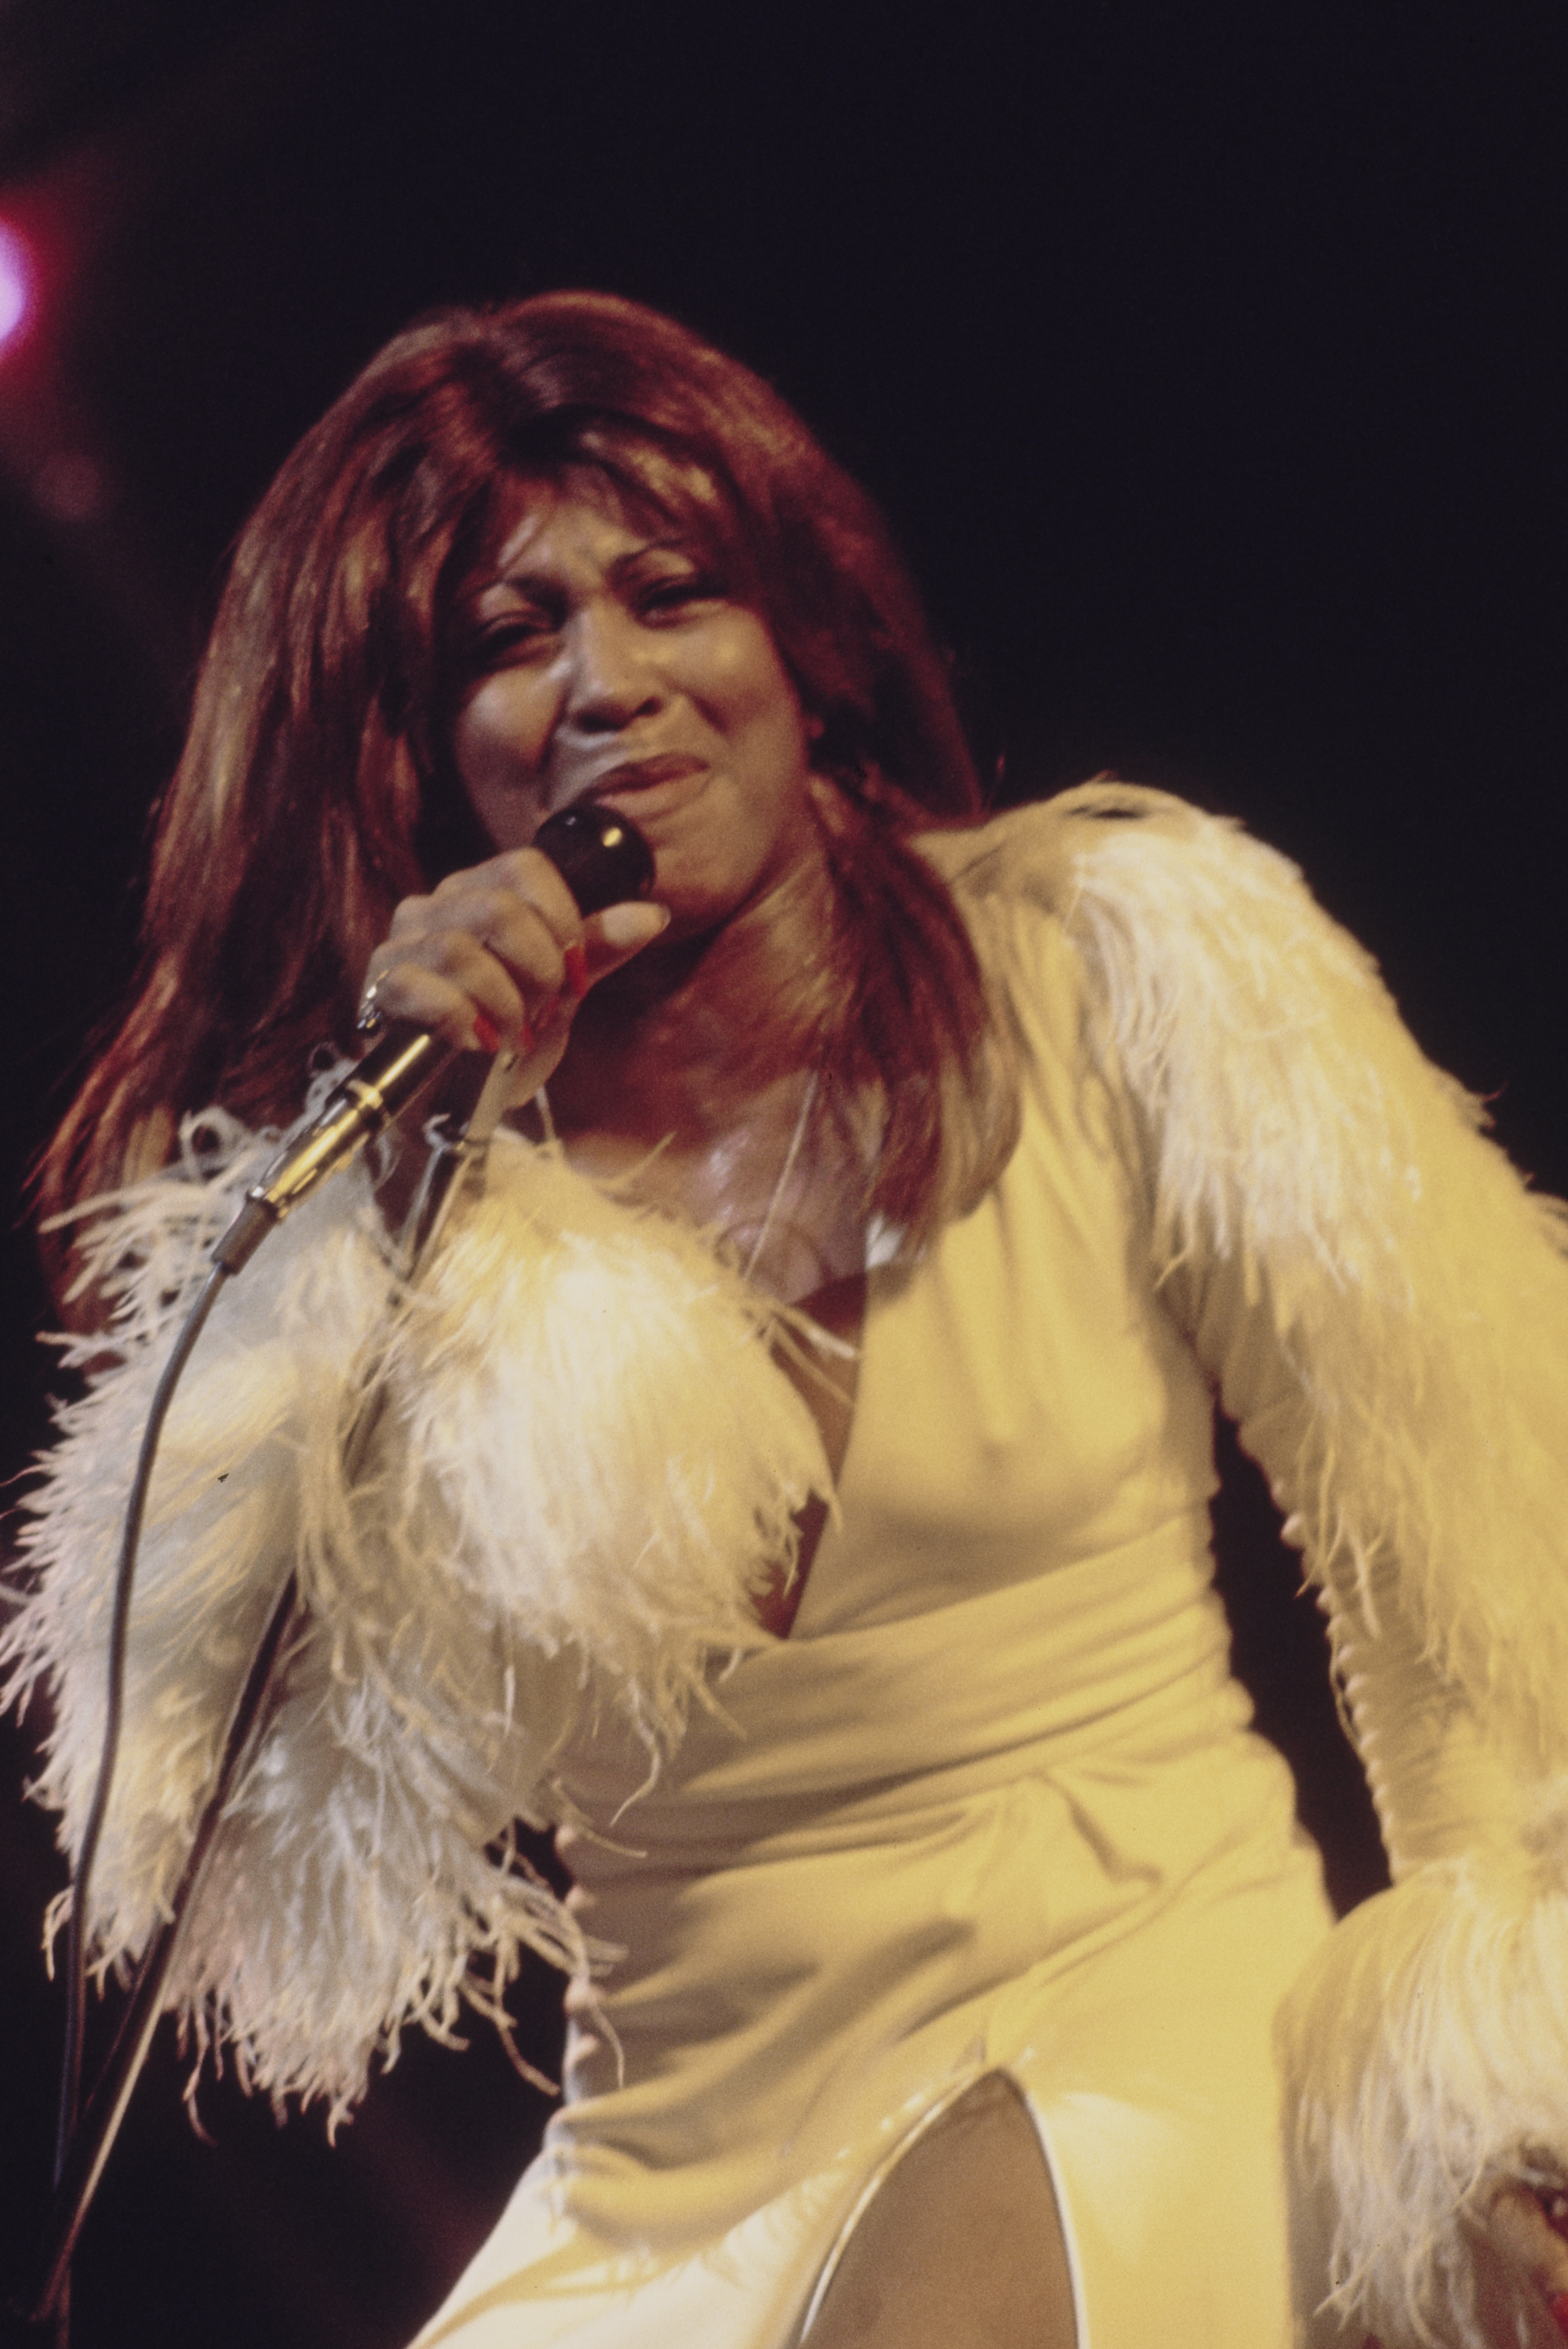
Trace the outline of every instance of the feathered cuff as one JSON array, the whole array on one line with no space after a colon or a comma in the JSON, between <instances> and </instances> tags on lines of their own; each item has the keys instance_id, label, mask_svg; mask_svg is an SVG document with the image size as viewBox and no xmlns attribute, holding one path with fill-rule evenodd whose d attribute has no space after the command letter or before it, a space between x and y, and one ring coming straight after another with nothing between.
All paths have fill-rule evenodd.
<instances>
[{"instance_id":1,"label":"feathered cuff","mask_svg":"<svg viewBox=\"0 0 1568 2349\"><path fill-rule=\"evenodd\" d=\"M1563 1208L1536 1196L1484 1134L1484 1112L1418 1053L1367 954L1323 913L1285 858L1168 795L1102 781L999 821L968 848L957 885L1010 950L1016 986L1031 985L1030 927L1013 916L1021 900L1057 917L1083 969L1081 1051L1119 1107L1126 1154L1140 1171L1152 1275L1270 1481L1333 1617L1336 1662L1400 1884L1336 1930L1292 2006L1286 2032L1309 2165L1324 2192L1339 2304L1393 2344L1457 2336L1480 2349L1486 2197L1501 2178L1568 2169L1568 1265Z\"/></svg>"},{"instance_id":2,"label":"feathered cuff","mask_svg":"<svg viewBox=\"0 0 1568 2349\"><path fill-rule=\"evenodd\" d=\"M369 2061L410 2021L449 2033L464 2000L492 2007L525 1945L579 1971L589 1961L574 1920L509 1854L509 1821L562 1816L555 1762L603 1718L632 1725L655 1773L693 1702L711 1703L715 1661L764 1641L752 1596L794 1557L795 1511L830 1482L813 1416L769 1352L777 1317L697 1236L617 1204L550 1153L499 1139L485 1183L416 1290L396 1288L363 1175L342 1177L299 1210L219 1301L170 1413L151 1496L130 1624L126 1731L94 1879L89 1945L102 1968L133 1959L168 1903L220 1754L224 1725L266 1616L292 1568L306 1610L263 1752L225 1820L170 1996L204 2041L232 2044L244 2077L274 2095L328 2097L335 2119L364 2090ZM218 1236L272 1146L211 1115L187 1126L182 1165L107 1203L88 1245L90 1275L117 1299L113 1361L67 1409L23 1537L27 1565L0 1647L8 1702L46 1682L55 1723L36 1790L74 1852L85 1822L101 1740L111 1578L138 1439L157 1376ZM383 1392L372 1454L354 1486L344 1475L344 1441L369 1383ZM101 1365L105 1340L68 1343L67 1360Z\"/></svg>"},{"instance_id":3,"label":"feathered cuff","mask_svg":"<svg viewBox=\"0 0 1568 2349\"><path fill-rule=\"evenodd\" d=\"M1511 1854L1492 1847L1427 1864L1346 1918L1325 1942L1281 2016L1282 2044L1298 2115L1304 2182L1330 2209L1332 2309L1390 2343L1440 2342L1446 2349L1484 2349L1502 2336L1486 2322L1485 2295L1510 2290L1485 2248L1487 2201L1505 2180L1561 2184L1568 2171L1568 1788L1560 1787Z\"/></svg>"}]
</instances>

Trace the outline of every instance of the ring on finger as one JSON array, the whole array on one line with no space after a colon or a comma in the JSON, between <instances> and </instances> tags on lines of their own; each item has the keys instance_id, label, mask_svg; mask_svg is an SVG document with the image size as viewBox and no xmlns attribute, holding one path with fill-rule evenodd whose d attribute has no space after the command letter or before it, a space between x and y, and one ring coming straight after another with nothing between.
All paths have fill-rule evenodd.
<instances>
[{"instance_id":1,"label":"ring on finger","mask_svg":"<svg viewBox=\"0 0 1568 2349\"><path fill-rule=\"evenodd\" d=\"M356 1019L356 1033L366 1040L372 1040L383 1031L387 1024L387 1018L377 1000L378 978L367 980L360 998Z\"/></svg>"}]
</instances>

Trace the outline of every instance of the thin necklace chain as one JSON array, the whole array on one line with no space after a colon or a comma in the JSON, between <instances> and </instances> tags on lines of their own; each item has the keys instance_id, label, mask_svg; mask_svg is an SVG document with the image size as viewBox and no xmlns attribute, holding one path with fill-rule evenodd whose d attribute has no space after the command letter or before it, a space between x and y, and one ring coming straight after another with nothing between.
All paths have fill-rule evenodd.
<instances>
[{"instance_id":1,"label":"thin necklace chain","mask_svg":"<svg viewBox=\"0 0 1568 2349\"><path fill-rule=\"evenodd\" d=\"M769 1198L762 1224L743 1265L743 1277L750 1281L771 1233L777 1213L803 1144L820 1085L820 1065L812 1068L798 1112L787 1152Z\"/></svg>"},{"instance_id":2,"label":"thin necklace chain","mask_svg":"<svg viewBox=\"0 0 1568 2349\"><path fill-rule=\"evenodd\" d=\"M820 1082L820 1066L812 1069L797 1114L787 1151L769 1199L762 1223L743 1266L743 1277L750 1281L768 1242L789 1180L804 1143ZM541 1086L533 1097L547 1146L559 1146L545 1086Z\"/></svg>"}]
</instances>

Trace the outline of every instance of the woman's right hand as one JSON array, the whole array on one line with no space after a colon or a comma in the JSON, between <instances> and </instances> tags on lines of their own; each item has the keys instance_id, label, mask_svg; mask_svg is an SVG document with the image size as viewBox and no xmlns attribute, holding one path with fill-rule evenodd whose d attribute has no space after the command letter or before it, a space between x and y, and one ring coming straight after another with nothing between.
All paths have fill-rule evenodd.
<instances>
[{"instance_id":1,"label":"woman's right hand","mask_svg":"<svg viewBox=\"0 0 1568 2349\"><path fill-rule=\"evenodd\" d=\"M1568 2195L1508 2182L1495 2191L1485 2209L1485 2229L1471 2240L1476 2263L1476 2309L1487 2340L1501 2349L1543 2349L1568 2335ZM1380 2336L1367 2335L1364 2349L1385 2349Z\"/></svg>"},{"instance_id":2,"label":"woman's right hand","mask_svg":"<svg viewBox=\"0 0 1568 2349\"><path fill-rule=\"evenodd\" d=\"M530 1093L549 1080L563 1054L577 1006L589 988L659 936L670 918L665 907L631 900L584 918L555 866L541 851L528 848L511 851L443 879L431 895L407 897L395 911L389 936L370 957L364 988L377 1012L438 1033L458 1050L492 1051L504 1045L519 1054L519 1089Z\"/></svg>"}]
</instances>

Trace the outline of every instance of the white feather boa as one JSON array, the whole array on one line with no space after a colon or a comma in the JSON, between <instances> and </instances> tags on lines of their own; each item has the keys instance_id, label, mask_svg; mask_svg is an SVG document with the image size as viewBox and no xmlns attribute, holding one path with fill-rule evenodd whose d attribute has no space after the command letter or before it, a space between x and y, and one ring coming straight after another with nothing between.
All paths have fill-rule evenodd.
<instances>
[{"instance_id":1,"label":"white feather boa","mask_svg":"<svg viewBox=\"0 0 1568 2349\"><path fill-rule=\"evenodd\" d=\"M1340 2320L1359 2319L1355 2343L1369 2329L1391 2349L1434 2342L1448 2349L1496 2349L1501 2339L1535 2340L1542 2329L1492 2330L1511 2296L1501 2263L1486 2255L1487 2206L1493 2190L1508 2180L1561 2186L1568 2165L1568 1805L1548 1803L1512 1852L1490 1845L1424 1865L1346 1917L1289 2002L1282 2033L1298 2095L1309 2194L1324 2198L1331 2219L1331 2307Z\"/></svg>"},{"instance_id":2,"label":"white feather boa","mask_svg":"<svg viewBox=\"0 0 1568 2349\"><path fill-rule=\"evenodd\" d=\"M1285 857L1165 793L1096 783L991 826L1000 853L957 884L984 900L1024 890L1061 914L1086 967L1089 1047L1136 1120L1130 1144L1148 1170L1154 1278L1176 1297L1222 1267L1233 1272L1239 1309L1263 1314L1299 1401L1289 1455L1275 1439L1264 1461L1319 1579L1366 1608L1384 1559L1436 1663L1463 1689L1529 1776L1568 1767L1568 1206L1532 1194L1503 1154L1484 1139L1485 1108L1420 1055L1367 954L1322 912Z\"/></svg>"},{"instance_id":3,"label":"white feather boa","mask_svg":"<svg viewBox=\"0 0 1568 2349\"><path fill-rule=\"evenodd\" d=\"M993 827L999 849L957 882L997 914L1020 887L1061 914L1086 968L1088 1047L1130 1112L1129 1145L1147 1169L1154 1274L1224 1375L1227 1340L1252 1362L1228 1395L1335 1618L1336 1651L1399 1883L1331 1934L1283 2023L1308 2175L1333 2193L1335 2308L1396 2347L1420 2340L1485 2349L1475 2252L1487 2194L1503 2177L1568 2175L1568 1271L1563 1206L1534 1195L1482 1133L1483 1109L1420 1056L1366 953L1323 914L1286 859L1166 795L1099 783ZM1247 1392L1260 1356L1272 1363L1267 1392Z\"/></svg>"},{"instance_id":4,"label":"white feather boa","mask_svg":"<svg viewBox=\"0 0 1568 2349\"><path fill-rule=\"evenodd\" d=\"M124 1744L93 1880L91 1944L101 1966L135 1958L176 1883L245 1666L290 1566L297 1568L309 1619L261 1760L226 1821L170 1995L205 2042L232 2043L242 2075L274 2096L326 2097L335 2121L363 2091L372 2054L390 2057L407 2022L449 2036L465 1998L494 2013L523 1944L581 1973L591 1957L573 1918L508 1852L508 1823L562 1816L552 1757L603 1715L631 1723L655 1768L692 1701L710 1704L714 1661L763 1641L752 1596L795 1551L794 1511L830 1485L813 1416L768 1351L778 1317L699 1237L610 1199L555 1156L501 1138L492 1149L485 1194L464 1211L419 1288L396 1296L363 1177L340 1178L301 1209L221 1298L170 1414L150 1507L132 1614ZM273 1145L211 1115L187 1127L183 1164L114 1199L93 1243L95 1276L118 1294L114 1363L66 1411L26 1541L32 1572L4 1638L11 1701L48 1682L55 1722L37 1789L74 1852L85 1824L100 1742L111 1578L129 1475L154 1381L216 1237ZM374 1373L387 1398L367 1471L348 1488L343 1446L358 1394ZM98 1337L67 1346L77 1363L104 1355Z\"/></svg>"}]
</instances>

